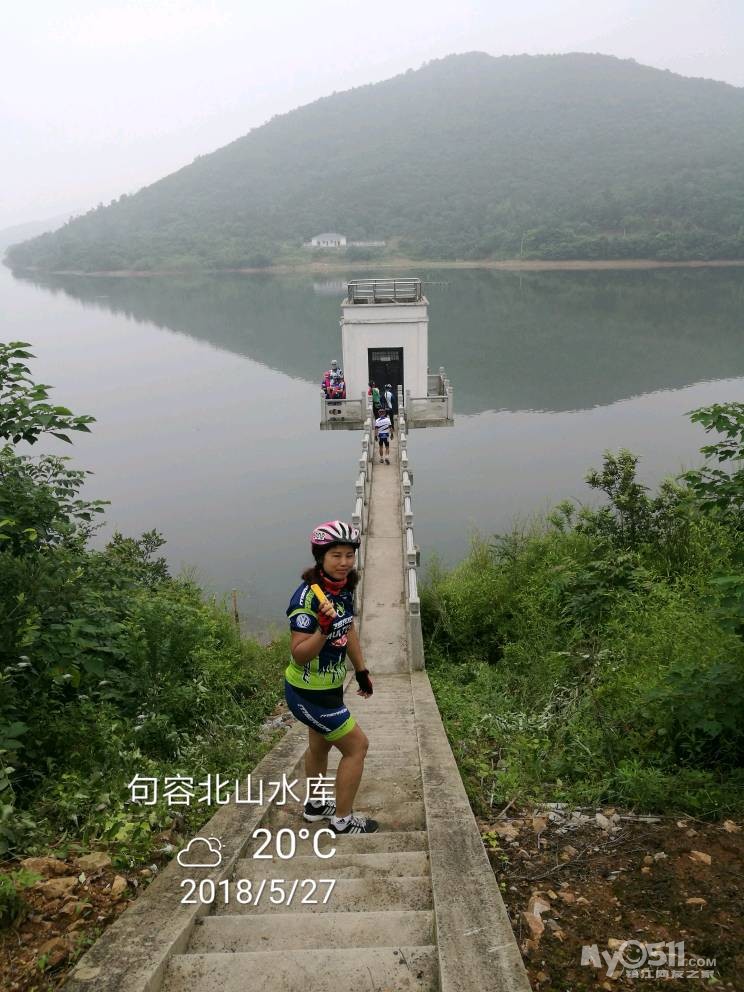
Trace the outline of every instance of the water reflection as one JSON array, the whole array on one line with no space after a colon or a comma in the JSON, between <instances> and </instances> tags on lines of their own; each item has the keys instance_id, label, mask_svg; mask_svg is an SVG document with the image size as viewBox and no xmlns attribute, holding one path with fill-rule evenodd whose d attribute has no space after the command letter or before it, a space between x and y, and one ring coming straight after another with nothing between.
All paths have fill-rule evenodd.
<instances>
[{"instance_id":1,"label":"water reflection","mask_svg":"<svg viewBox=\"0 0 744 992\"><path fill-rule=\"evenodd\" d=\"M430 302L429 358L433 366L445 365L456 390L457 414L473 414L488 410L566 411L589 408L664 389L679 388L695 382L744 375L744 349L741 345L744 275L741 269L683 269L624 272L556 272L520 274L488 271L422 272ZM83 303L179 332L236 353L297 378L314 382L340 348L339 319L344 280L269 275L148 278L33 276L34 284L65 294Z\"/></svg>"}]
</instances>

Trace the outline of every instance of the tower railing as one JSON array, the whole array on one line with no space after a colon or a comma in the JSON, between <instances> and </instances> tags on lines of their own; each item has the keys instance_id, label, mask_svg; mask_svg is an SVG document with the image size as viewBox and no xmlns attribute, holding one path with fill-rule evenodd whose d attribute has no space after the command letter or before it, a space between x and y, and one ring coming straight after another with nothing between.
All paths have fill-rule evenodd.
<instances>
[{"instance_id":1,"label":"tower railing","mask_svg":"<svg viewBox=\"0 0 744 992\"><path fill-rule=\"evenodd\" d=\"M398 303L414 303L422 301L423 297L421 280L417 278L375 278L371 279L350 280L348 284L347 302L357 304Z\"/></svg>"}]
</instances>

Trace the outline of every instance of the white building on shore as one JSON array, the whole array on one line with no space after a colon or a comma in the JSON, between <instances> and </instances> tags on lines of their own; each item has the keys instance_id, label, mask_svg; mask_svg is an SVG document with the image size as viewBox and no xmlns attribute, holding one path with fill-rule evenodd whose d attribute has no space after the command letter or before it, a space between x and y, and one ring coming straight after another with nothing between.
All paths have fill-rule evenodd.
<instances>
[{"instance_id":1,"label":"white building on shore","mask_svg":"<svg viewBox=\"0 0 744 992\"><path fill-rule=\"evenodd\" d=\"M347 239L345 235L335 232L325 232L312 237L310 243L310 247L331 248L338 248L347 246Z\"/></svg>"}]
</instances>

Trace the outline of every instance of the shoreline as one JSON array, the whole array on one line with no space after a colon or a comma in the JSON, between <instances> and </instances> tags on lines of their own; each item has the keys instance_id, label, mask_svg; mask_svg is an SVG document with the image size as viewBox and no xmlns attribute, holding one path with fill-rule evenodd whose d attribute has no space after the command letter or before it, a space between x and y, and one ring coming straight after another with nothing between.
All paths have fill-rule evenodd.
<instances>
[{"instance_id":1,"label":"shoreline","mask_svg":"<svg viewBox=\"0 0 744 992\"><path fill-rule=\"evenodd\" d=\"M707 268L744 267L744 259L682 260L629 259L625 260L531 260L519 259L497 260L490 259L476 260L415 260L401 257L368 261L312 261L297 263L280 263L270 266L221 269L102 270L98 271L23 269L19 273L50 275L126 278L130 277L195 276L227 274L281 274L304 273L327 274L339 272L364 272L373 268L378 270L435 269L470 270L477 269L520 272L543 271L579 271L644 270L678 268Z\"/></svg>"}]
</instances>

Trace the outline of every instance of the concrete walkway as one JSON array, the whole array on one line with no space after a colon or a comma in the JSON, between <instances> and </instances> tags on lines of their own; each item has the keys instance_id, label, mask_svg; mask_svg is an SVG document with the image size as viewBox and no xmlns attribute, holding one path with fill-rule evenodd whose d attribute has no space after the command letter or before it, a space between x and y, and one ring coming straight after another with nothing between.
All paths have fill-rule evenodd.
<instances>
[{"instance_id":1,"label":"concrete walkway","mask_svg":"<svg viewBox=\"0 0 744 992\"><path fill-rule=\"evenodd\" d=\"M197 872L172 864L80 961L65 992L249 992L436 992L529 992L530 987L491 866L484 850L425 671L410 672L406 639L400 488L396 439L391 445L391 465L374 463L366 558L362 647L375 686L372 698L357 697L354 677L346 684L347 703L371 741L364 774L354 805L355 811L379 819L377 834L324 838L319 850L337 849L327 861L314 851L315 834L326 824L305 824L296 803L259 808L225 806L199 834L222 839L222 868ZM284 772L304 790L305 727L298 722L252 773L266 782ZM291 859L254 859L260 839L251 837L257 826L298 840ZM181 906L183 878L213 878L220 897L211 905ZM239 904L234 882L249 879L255 893L263 881L265 888L260 903ZM334 747L329 757L329 774L334 774L340 755ZM269 893L272 878L285 880L275 885L275 905ZM284 895L296 881L292 902Z\"/></svg>"}]
</instances>

